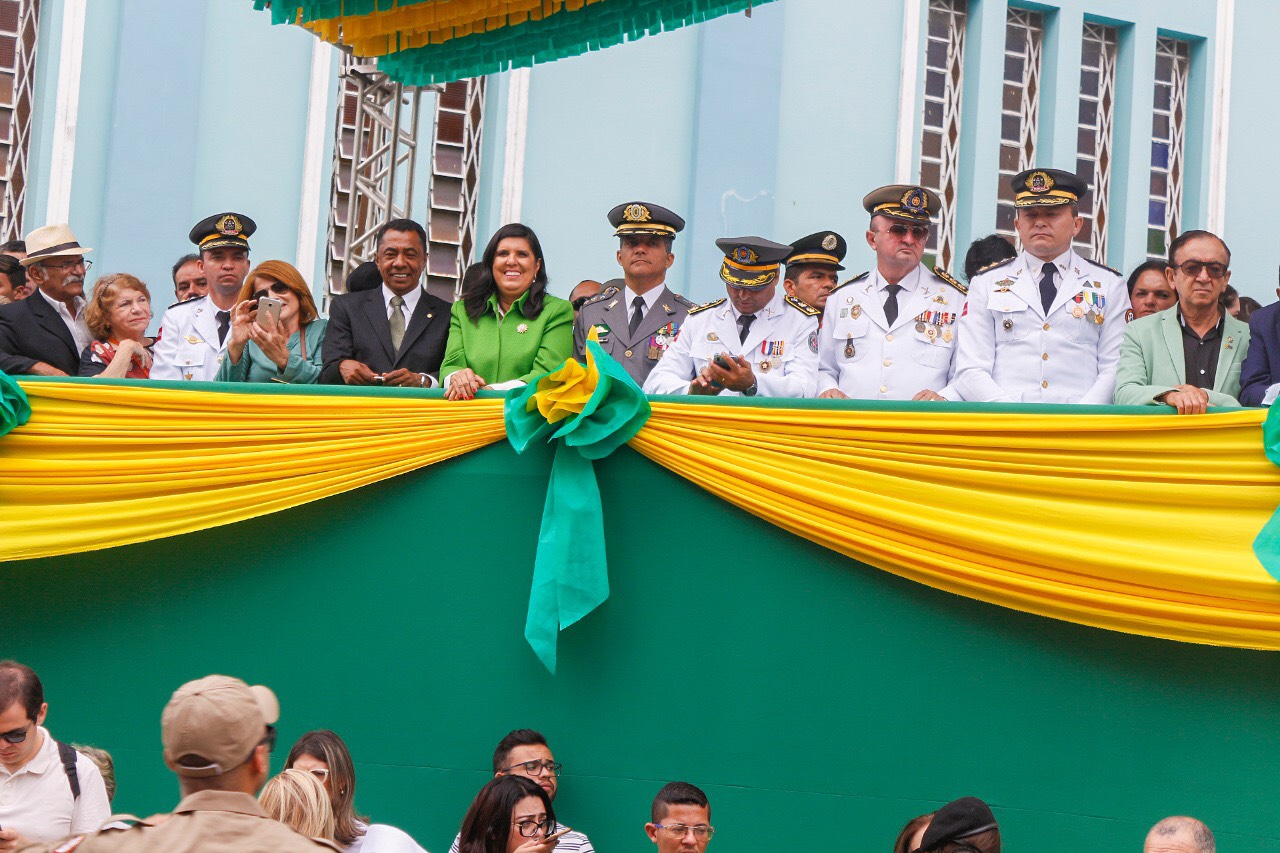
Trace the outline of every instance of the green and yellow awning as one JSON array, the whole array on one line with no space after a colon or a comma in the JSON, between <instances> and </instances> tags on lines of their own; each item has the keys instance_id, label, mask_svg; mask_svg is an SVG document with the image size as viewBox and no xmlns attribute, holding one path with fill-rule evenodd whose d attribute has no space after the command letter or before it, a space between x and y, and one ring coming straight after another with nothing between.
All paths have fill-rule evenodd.
<instances>
[{"instance_id":1,"label":"green and yellow awning","mask_svg":"<svg viewBox=\"0 0 1280 853\"><path fill-rule=\"evenodd\" d=\"M356 56L377 58L379 70L407 85L424 85L474 77L578 55L745 10L772 0L273 0L254 0L255 9L269 8L273 23L302 25L327 42L351 48Z\"/></svg>"}]
</instances>

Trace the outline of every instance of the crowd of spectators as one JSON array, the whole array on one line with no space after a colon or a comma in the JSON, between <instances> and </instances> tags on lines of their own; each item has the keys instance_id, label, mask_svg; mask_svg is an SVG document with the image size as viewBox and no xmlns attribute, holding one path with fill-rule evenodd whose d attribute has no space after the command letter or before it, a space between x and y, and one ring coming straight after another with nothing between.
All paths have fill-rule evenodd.
<instances>
[{"instance_id":1,"label":"crowd of spectators","mask_svg":"<svg viewBox=\"0 0 1280 853\"><path fill-rule=\"evenodd\" d=\"M197 252L181 256L171 268L177 302L165 311L153 340L150 289L128 272L102 275L88 295L84 285L92 263L67 223L36 229L0 259L0 327L0 370L13 374L173 380L441 388L447 400L467 400L483 389L508 390L583 354L592 338L648 393L986 402L1164 405L1181 413L1202 413L1210 406L1269 405L1280 390L1276 315L1231 287L1231 252L1220 235L1190 229L1170 242L1167 259L1145 261L1127 276L1080 254L1073 243L1083 226L1078 204L1088 186L1072 172L1032 168L1011 179L1020 249L994 233L971 244L964 263L965 282L922 262L941 203L932 190L910 185L879 186L864 197L874 269L843 277L847 242L835 231L820 231L786 244L755 236L719 238L725 297L702 305L687 300L667 281L683 219L671 210L643 200L619 204L606 217L618 242L619 278L581 281L565 300L548 293L549 267L536 232L519 222L502 226L489 240L479 261L466 268L452 305L423 288L428 246L424 228L408 218L389 221L376 234L373 260L358 267L321 311L303 274L282 259L251 266L249 241L258 225L242 213L224 212L203 219L189 231Z\"/></svg>"},{"instance_id":2,"label":"crowd of spectators","mask_svg":"<svg viewBox=\"0 0 1280 853\"><path fill-rule=\"evenodd\" d=\"M304 733L289 751L282 773L268 777L281 708L271 689L219 674L183 684L172 696L160 716L164 763L177 775L181 798L173 810L144 819L109 815L109 791L98 765L111 766L110 756L100 749L69 746L54 740L43 725L47 711L40 679L32 669L14 661L0 661L0 814L0 850L52 853L146 850L234 850L243 853L336 850L352 853L426 853L407 832L357 814L355 765L344 741L331 730ZM493 777L482 786L464 815L449 853L594 853L586 833L561 823L553 806L562 770L545 738L533 729L511 731L498 744L492 759ZM908 821L892 844L893 853L1002 853L1000 827L992 810L983 800L968 795ZM709 801L703 790L688 782L672 781L658 790L643 828L658 853L703 853L715 834ZM1191 817L1173 816L1159 821L1147 834L1142 853L1215 853L1214 836L1206 825Z\"/></svg>"}]
</instances>

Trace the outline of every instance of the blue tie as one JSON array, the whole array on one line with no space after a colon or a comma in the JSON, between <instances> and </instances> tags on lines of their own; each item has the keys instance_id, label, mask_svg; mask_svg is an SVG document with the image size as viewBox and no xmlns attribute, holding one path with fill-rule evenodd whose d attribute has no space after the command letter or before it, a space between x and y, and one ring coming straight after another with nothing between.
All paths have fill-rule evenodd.
<instances>
[{"instance_id":1,"label":"blue tie","mask_svg":"<svg viewBox=\"0 0 1280 853\"><path fill-rule=\"evenodd\" d=\"M1042 277L1039 284L1044 314L1047 316L1050 308L1056 295L1056 289L1053 282L1053 278L1055 270L1055 266L1052 262L1044 264Z\"/></svg>"}]
</instances>

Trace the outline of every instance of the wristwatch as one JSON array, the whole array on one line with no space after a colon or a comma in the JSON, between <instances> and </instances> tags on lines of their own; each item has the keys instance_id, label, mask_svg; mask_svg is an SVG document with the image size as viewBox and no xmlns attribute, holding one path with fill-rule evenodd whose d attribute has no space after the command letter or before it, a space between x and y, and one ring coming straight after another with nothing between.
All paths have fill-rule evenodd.
<instances>
[{"instance_id":1,"label":"wristwatch","mask_svg":"<svg viewBox=\"0 0 1280 853\"><path fill-rule=\"evenodd\" d=\"M742 392L743 396L752 397L756 396L758 391L758 379L753 378L752 384Z\"/></svg>"}]
</instances>

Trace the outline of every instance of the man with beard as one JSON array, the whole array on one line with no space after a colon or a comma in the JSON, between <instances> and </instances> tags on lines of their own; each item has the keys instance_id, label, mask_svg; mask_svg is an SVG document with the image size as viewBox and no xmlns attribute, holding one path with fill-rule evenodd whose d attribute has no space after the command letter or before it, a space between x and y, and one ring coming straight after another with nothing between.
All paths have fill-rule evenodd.
<instances>
[{"instance_id":1,"label":"man with beard","mask_svg":"<svg viewBox=\"0 0 1280 853\"><path fill-rule=\"evenodd\" d=\"M52 376L77 375L81 352L94 340L85 322L84 278L92 263L82 256L93 250L80 246L68 224L54 224L35 230L26 237L29 253L20 263L26 268L29 283L35 288L31 296L18 302L0 306L0 369L7 373Z\"/></svg>"},{"instance_id":2,"label":"man with beard","mask_svg":"<svg viewBox=\"0 0 1280 853\"><path fill-rule=\"evenodd\" d=\"M215 380L226 352L231 313L250 267L248 238L256 231L256 222L241 214L228 212L207 217L192 228L188 238L199 247L201 268L210 288L205 296L177 303L166 310L159 339L155 347L150 379L209 381Z\"/></svg>"}]
</instances>

